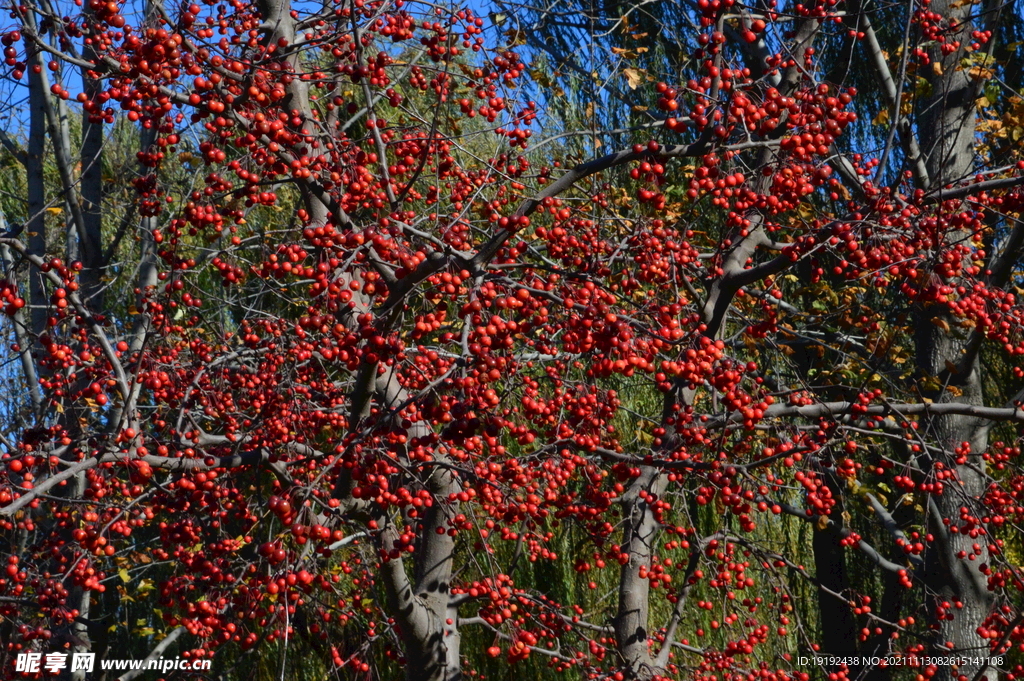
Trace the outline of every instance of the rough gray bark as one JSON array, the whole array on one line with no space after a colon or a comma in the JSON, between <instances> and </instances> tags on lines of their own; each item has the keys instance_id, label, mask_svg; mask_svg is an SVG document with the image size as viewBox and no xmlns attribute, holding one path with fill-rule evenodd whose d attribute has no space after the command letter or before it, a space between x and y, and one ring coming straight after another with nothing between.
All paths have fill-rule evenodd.
<instances>
[{"instance_id":1,"label":"rough gray bark","mask_svg":"<svg viewBox=\"0 0 1024 681\"><path fill-rule=\"evenodd\" d=\"M943 452L932 459L954 467L958 477L946 485L942 494L929 500L928 529L937 539L927 553L925 579L933 593L931 606L946 613L936 626L933 646L939 653L952 651L967 656L987 656L989 645L975 631L993 608L993 596L979 567L989 561L986 537L976 539L963 532L952 532L950 527L962 527L961 508L966 507L971 516L986 486L982 454L987 448L987 429L981 420L965 413L929 416L925 424ZM956 69L963 55L959 50L943 58L937 49L932 49L932 60L939 65L928 74L933 93L926 103L919 128L928 173L935 189L969 176L973 169L977 87L964 69ZM974 405L984 405L983 368L976 352L968 352L969 337L932 322L943 320L947 312L937 305L919 309L916 339L916 359L919 370L953 389L939 389L926 396L938 402L956 401ZM938 0L931 4L931 10L963 22L960 39L965 40L974 25L968 20L974 5ZM958 669L940 666L934 678L938 681L980 677L995 681L996 669L979 665L967 665ZM982 553L973 560L957 558L958 551L973 553L972 544L982 544ZM954 451L966 442L971 452L957 466ZM947 242L968 236L964 234L950 234ZM942 607L959 601L963 607Z\"/></svg>"},{"instance_id":2,"label":"rough gray bark","mask_svg":"<svg viewBox=\"0 0 1024 681\"><path fill-rule=\"evenodd\" d=\"M457 681L462 678L461 671L457 607L451 602L450 587L454 562L455 538L448 532L451 528L450 520L457 512L456 504L448 500L461 489L460 482L443 455L435 453L435 462L441 465L431 467L425 486L431 493L434 501L422 520L421 540L415 548L415 568L410 590L393 593L396 586L402 585L401 579L388 579L385 584L390 600L398 607L395 611L405 634L407 629L405 621L414 632L414 636L404 635L408 663L405 677L410 681ZM393 372L389 371L379 378L377 384L378 400L387 408L394 409L408 401L410 396L399 383ZM431 431L426 424L419 422L406 429L407 437L411 440L429 435ZM404 570L400 558L389 562L399 564L389 569L389 574L398 578L397 570Z\"/></svg>"},{"instance_id":3,"label":"rough gray bark","mask_svg":"<svg viewBox=\"0 0 1024 681\"><path fill-rule=\"evenodd\" d=\"M629 561L621 567L618 595L618 611L613 623L619 655L634 678L648 679L657 671L652 659L650 649L649 613L650 581L639 574L640 567L650 567L656 541L660 528L656 522L649 501L640 497L641 490L660 498L668 486L667 478L660 469L648 466L643 468L641 476L634 480L621 501L624 518L624 531L621 551L629 555Z\"/></svg>"}]
</instances>

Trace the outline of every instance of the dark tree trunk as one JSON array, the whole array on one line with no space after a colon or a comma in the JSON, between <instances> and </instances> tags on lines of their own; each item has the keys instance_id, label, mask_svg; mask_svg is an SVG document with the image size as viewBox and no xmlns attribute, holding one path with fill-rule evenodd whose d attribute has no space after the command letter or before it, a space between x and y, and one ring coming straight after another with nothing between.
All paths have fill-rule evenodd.
<instances>
[{"instance_id":1,"label":"dark tree trunk","mask_svg":"<svg viewBox=\"0 0 1024 681\"><path fill-rule=\"evenodd\" d=\"M37 74L34 69L29 69L29 134L26 158L26 177L27 183L28 217L25 227L29 254L45 257L47 246L45 218L47 208L45 190L44 170L47 130L46 110L47 84L44 70ZM34 352L37 358L42 355L37 339L47 329L47 311L48 299L43 282L44 275L35 268L29 268L29 293L30 323ZM27 40L26 44L29 51L29 63L44 67L41 57L31 40Z\"/></svg>"},{"instance_id":2,"label":"dark tree trunk","mask_svg":"<svg viewBox=\"0 0 1024 681\"><path fill-rule=\"evenodd\" d=\"M102 277L105 265L102 235L102 212L103 190L102 172L103 124L102 119L95 121L89 112L83 112L82 123L81 174L80 180L84 238L78 245L79 257L83 265L81 276L82 296L89 308L95 310L103 310L102 289ZM87 70L83 69L83 91L90 100L99 101L98 96L103 88L102 82L88 76ZM92 60L96 59L94 52L89 46L83 57Z\"/></svg>"},{"instance_id":3,"label":"dark tree trunk","mask_svg":"<svg viewBox=\"0 0 1024 681\"><path fill-rule=\"evenodd\" d=\"M847 601L840 597L848 598L850 586L845 554L845 547L841 545L843 521L842 493L835 475L831 470L825 470L823 474L827 486L838 503L831 510L830 517L832 522L822 527L815 527L812 543L816 575L819 586L818 605L822 632L821 652L826 655L851 655L857 651L857 624ZM850 668L851 676L855 676L857 670Z\"/></svg>"},{"instance_id":4,"label":"dark tree trunk","mask_svg":"<svg viewBox=\"0 0 1024 681\"><path fill-rule=\"evenodd\" d=\"M963 521L962 516L982 515L975 508L986 487L982 454L987 448L987 430L979 419L963 415L928 417L926 424L942 451L931 458L930 465L941 463L955 471L956 478L946 480L943 492L928 499L928 530L937 538L926 555L925 578L932 593L930 605L941 617L934 626L934 652L976 657L988 655L989 645L976 631L993 607L993 596L979 567L988 562L987 537L971 538L967 531L983 526ZM919 128L926 165L935 189L967 177L973 172L977 87L965 69L957 68L963 56L961 50L944 57L935 49L931 57L937 65L928 74L933 94L926 102ZM983 368L976 350L971 348L970 334L948 324L948 312L938 305L917 310L916 359L920 371L940 384L925 396L938 402L955 400L972 405L984 405ZM962 22L960 39L966 45L973 26L968 20L974 5L946 0L935 0L929 9ZM934 680L972 679L980 673L995 681L995 668L968 664L958 669L944 666L937 670ZM975 542L983 548L971 561L957 557L960 550L972 555ZM969 236L965 233L947 235L946 243ZM961 450L965 442L971 451Z\"/></svg>"}]
</instances>

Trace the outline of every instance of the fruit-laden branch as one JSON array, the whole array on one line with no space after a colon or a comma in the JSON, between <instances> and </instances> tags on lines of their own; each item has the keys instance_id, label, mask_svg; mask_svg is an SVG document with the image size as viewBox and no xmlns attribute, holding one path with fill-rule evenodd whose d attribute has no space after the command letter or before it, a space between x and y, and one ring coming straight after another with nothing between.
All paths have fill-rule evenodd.
<instances>
[{"instance_id":1,"label":"fruit-laden branch","mask_svg":"<svg viewBox=\"0 0 1024 681\"><path fill-rule=\"evenodd\" d=\"M54 487L82 472L96 468L103 464L119 462L143 462L152 468L170 471L209 470L224 468L234 468L269 461L271 452L266 449L222 457L182 458L173 458L150 455L142 457L131 457L122 453L111 453L82 460L36 484L30 489L21 490L25 493L0 509L0 516L10 516Z\"/></svg>"},{"instance_id":2,"label":"fruit-laden branch","mask_svg":"<svg viewBox=\"0 0 1024 681\"><path fill-rule=\"evenodd\" d=\"M521 218L530 216L542 203L544 199L558 196L581 180L600 172L628 163L646 158L674 158L700 156L708 152L711 135L706 132L700 139L688 145L653 145L628 148L575 166L535 196L524 201L520 204L511 220L517 222ZM472 260L473 265L479 269L484 267L514 234L513 230L503 230L496 233L482 245ZM719 148L720 151L739 151L757 148L773 148L779 145L778 140L766 140L738 144Z\"/></svg>"},{"instance_id":3,"label":"fruit-laden branch","mask_svg":"<svg viewBox=\"0 0 1024 681\"><path fill-rule=\"evenodd\" d=\"M764 410L764 418L823 418L854 414L862 416L914 416L963 415L996 422L1024 422L1024 407L1016 406L1003 408L982 406L956 402L938 403L929 402L909 403L865 404L856 402L836 401L804 405L774 404ZM713 429L744 422L746 418L740 410L726 415L708 415L708 421L703 427Z\"/></svg>"},{"instance_id":4,"label":"fruit-laden branch","mask_svg":"<svg viewBox=\"0 0 1024 681\"><path fill-rule=\"evenodd\" d=\"M128 383L128 379L124 369L107 335L80 298L75 291L67 291L67 299L79 315L88 321L90 329L115 374L115 378L118 390L124 400L128 400L131 392ZM42 273L56 287L60 289L64 284L57 272L50 269L40 256L30 252L26 245L17 239L9 238L0 238L0 245L4 245L19 253Z\"/></svg>"},{"instance_id":5,"label":"fruit-laden branch","mask_svg":"<svg viewBox=\"0 0 1024 681\"><path fill-rule=\"evenodd\" d=\"M885 529L901 545L908 540L905 534L899 527L892 515L878 499L872 493L866 493L865 497ZM924 560L920 555L912 553L907 556L916 570L924 568Z\"/></svg>"},{"instance_id":6,"label":"fruit-laden branch","mask_svg":"<svg viewBox=\"0 0 1024 681\"><path fill-rule=\"evenodd\" d=\"M683 611L687 603L689 594L696 582L694 575L700 562L700 558L710 541L725 538L724 534L719 532L692 543L690 555L683 577L683 586L676 595L677 600L675 604L668 624L665 629L664 640L660 649L653 663L656 668L664 668L668 663L672 647L675 641L675 636L678 626L682 620Z\"/></svg>"}]
</instances>

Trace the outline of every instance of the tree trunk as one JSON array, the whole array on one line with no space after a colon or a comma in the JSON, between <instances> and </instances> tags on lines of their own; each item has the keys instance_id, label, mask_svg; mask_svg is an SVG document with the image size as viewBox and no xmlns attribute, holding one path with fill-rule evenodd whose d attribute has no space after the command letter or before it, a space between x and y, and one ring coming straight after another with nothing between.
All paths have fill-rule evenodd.
<instances>
[{"instance_id":1,"label":"tree trunk","mask_svg":"<svg viewBox=\"0 0 1024 681\"><path fill-rule=\"evenodd\" d=\"M933 593L931 604L941 617L934 626L933 652L971 657L987 656L990 646L976 631L993 608L993 596L979 567L989 562L988 539L983 533L972 539L968 531L985 528L962 517L981 515L975 508L986 487L982 454L987 448L987 431L980 420L963 414L926 418L926 425L943 451L930 459L933 466L940 462L956 471L956 479L947 479L942 493L931 497L928 503L928 530L936 537L926 556L925 579ZM938 66L928 71L933 94L927 101L919 128L928 171L935 189L969 176L973 172L977 88L965 69L958 69L962 49L944 57L934 48L931 57ZM925 396L938 402L955 400L972 405L984 405L982 366L977 352L968 351L969 336L944 323L949 314L938 305L919 308L916 338L916 364L926 377L936 377L942 385ZM963 24L957 36L947 36L947 40L960 39L966 46L973 25L968 21L973 5L945 0L935 0L929 9ZM958 669L944 666L938 668L934 681L970 680L979 674L995 681L996 669L982 665L965 665ZM944 237L947 243L970 236L966 233L954 233ZM956 557L960 550L974 556L973 561ZM983 547L977 555L972 549L976 542ZM961 451L965 442L971 451Z\"/></svg>"},{"instance_id":2,"label":"tree trunk","mask_svg":"<svg viewBox=\"0 0 1024 681\"><path fill-rule=\"evenodd\" d=\"M847 601L839 598L836 593L848 598L850 585L845 556L845 547L841 545L843 522L842 493L835 475L827 469L821 473L837 504L831 510L829 516L833 522L822 528L815 527L812 542L816 577L819 585L818 602L822 634L821 643L821 652L826 655L851 655L857 651L857 628L855 619ZM857 670L850 667L850 678L855 677Z\"/></svg>"},{"instance_id":3,"label":"tree trunk","mask_svg":"<svg viewBox=\"0 0 1024 681\"><path fill-rule=\"evenodd\" d=\"M663 495L668 485L667 477L656 467L644 467L640 476L634 480L621 501L624 518L624 535L621 551L629 556L628 562L622 566L619 585L618 611L613 624L619 653L632 678L649 679L655 672L650 651L650 633L648 629L650 581L639 574L641 567L650 567L656 539L660 529L651 507L651 497L641 498L641 491L657 497Z\"/></svg>"},{"instance_id":4,"label":"tree trunk","mask_svg":"<svg viewBox=\"0 0 1024 681\"><path fill-rule=\"evenodd\" d=\"M45 217L46 205L44 170L47 131L46 110L47 85L43 62L32 40L26 38L26 46L29 53L28 61L30 65L38 65L41 71L37 74L33 68L28 69L29 87L29 134L26 158L26 171L28 210L28 219L25 226L29 254L45 257L47 247ZM35 268L29 268L29 305L33 352L38 360L42 352L37 340L47 327L47 311L48 299L43 282L44 274Z\"/></svg>"},{"instance_id":5,"label":"tree trunk","mask_svg":"<svg viewBox=\"0 0 1024 681\"><path fill-rule=\"evenodd\" d=\"M105 265L102 236L102 211L103 191L102 174L103 118L83 111L82 120L81 175L80 180L84 239L78 243L78 256L84 266L81 275L82 297L91 310L103 310L102 289L102 277ZM102 82L88 76L88 70L83 68L82 73L84 94L90 101L99 102L99 94L103 88ZM82 57L88 60L98 61L93 47L87 43ZM87 16L91 15L91 10L86 9Z\"/></svg>"},{"instance_id":6,"label":"tree trunk","mask_svg":"<svg viewBox=\"0 0 1024 681\"><path fill-rule=\"evenodd\" d=\"M449 500L462 489L458 479L440 452L435 452L434 460L442 465L427 468L429 476L423 485L430 491L434 501L422 518L423 530L417 534L422 538L416 547L412 605L402 606L403 613L411 608L416 612L410 618L424 622L413 630L403 625L407 659L406 674L408 681L458 681L462 678L460 652L461 637L458 628L458 612L451 599L450 590L456 540L449 532L453 527L449 521L458 513L457 503ZM384 408L395 409L409 400L409 394L401 385L392 370L377 379L377 395ZM409 443L432 436L432 430L423 422L415 422L405 429ZM400 457L409 460L403 450Z\"/></svg>"}]
</instances>

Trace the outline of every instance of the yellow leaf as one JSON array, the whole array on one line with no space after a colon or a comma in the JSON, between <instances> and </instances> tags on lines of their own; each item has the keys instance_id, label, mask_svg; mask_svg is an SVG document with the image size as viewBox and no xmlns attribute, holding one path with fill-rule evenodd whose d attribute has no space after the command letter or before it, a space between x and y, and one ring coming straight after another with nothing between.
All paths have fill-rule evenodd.
<instances>
[{"instance_id":1,"label":"yellow leaf","mask_svg":"<svg viewBox=\"0 0 1024 681\"><path fill-rule=\"evenodd\" d=\"M932 69L934 74L939 76L943 75L943 70L942 66L940 62L934 61L936 62L932 62Z\"/></svg>"},{"instance_id":2,"label":"yellow leaf","mask_svg":"<svg viewBox=\"0 0 1024 681\"><path fill-rule=\"evenodd\" d=\"M123 582L127 583L131 580L128 572L125 568L121 568L118 573L119 577L121 578Z\"/></svg>"},{"instance_id":3,"label":"yellow leaf","mask_svg":"<svg viewBox=\"0 0 1024 681\"><path fill-rule=\"evenodd\" d=\"M623 70L623 75L626 77L628 86L634 90L643 82L643 74L641 70L633 68L628 68Z\"/></svg>"},{"instance_id":4,"label":"yellow leaf","mask_svg":"<svg viewBox=\"0 0 1024 681\"><path fill-rule=\"evenodd\" d=\"M52 214L57 215L61 214L63 212L63 208L59 207L51 207L46 209L47 211L48 212Z\"/></svg>"},{"instance_id":5,"label":"yellow leaf","mask_svg":"<svg viewBox=\"0 0 1024 681\"><path fill-rule=\"evenodd\" d=\"M947 321L938 317L932 318L932 324L942 329L947 332L950 330L950 326Z\"/></svg>"},{"instance_id":6,"label":"yellow leaf","mask_svg":"<svg viewBox=\"0 0 1024 681\"><path fill-rule=\"evenodd\" d=\"M889 112L887 108L880 110L877 115L873 118L872 123L876 125L880 125L886 123L889 119Z\"/></svg>"},{"instance_id":7,"label":"yellow leaf","mask_svg":"<svg viewBox=\"0 0 1024 681\"><path fill-rule=\"evenodd\" d=\"M816 527L819 531L823 531L827 528L829 524L829 520L828 516L824 515L819 515L816 523Z\"/></svg>"}]
</instances>

